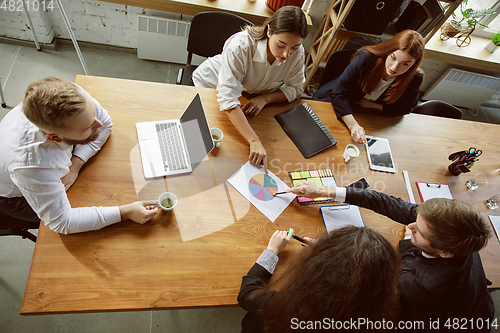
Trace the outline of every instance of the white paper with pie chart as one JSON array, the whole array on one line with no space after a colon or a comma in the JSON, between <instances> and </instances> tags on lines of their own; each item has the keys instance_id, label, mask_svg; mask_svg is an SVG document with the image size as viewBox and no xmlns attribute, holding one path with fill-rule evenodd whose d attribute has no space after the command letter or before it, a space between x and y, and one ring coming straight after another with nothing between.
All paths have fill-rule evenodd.
<instances>
[{"instance_id":1,"label":"white paper with pie chart","mask_svg":"<svg viewBox=\"0 0 500 333\"><path fill-rule=\"evenodd\" d=\"M273 222L293 200L296 196L292 193L281 195L274 197L273 194L277 192L282 192L289 187L274 174L270 171L266 174L263 166L256 166L248 162L227 180L231 185L248 200L268 218Z\"/></svg>"}]
</instances>

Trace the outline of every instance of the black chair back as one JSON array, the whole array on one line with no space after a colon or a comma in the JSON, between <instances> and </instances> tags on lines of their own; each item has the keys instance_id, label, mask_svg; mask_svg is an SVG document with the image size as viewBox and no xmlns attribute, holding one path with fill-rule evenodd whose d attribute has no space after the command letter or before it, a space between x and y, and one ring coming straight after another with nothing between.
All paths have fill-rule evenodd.
<instances>
[{"instance_id":1,"label":"black chair back","mask_svg":"<svg viewBox=\"0 0 500 333\"><path fill-rule=\"evenodd\" d=\"M342 74L346 67L350 64L352 56L357 50L341 50L332 54L327 62L326 66L319 83L319 88L328 82L329 82L335 79Z\"/></svg>"},{"instance_id":2,"label":"black chair back","mask_svg":"<svg viewBox=\"0 0 500 333\"><path fill-rule=\"evenodd\" d=\"M216 55L222 53L224 42L232 35L237 32L241 31L243 27L248 25L253 26L252 22L233 14L222 12L203 12L195 15L192 20L189 34L187 47L188 55L188 59L187 63L191 65L192 53L204 57L211 57Z\"/></svg>"},{"instance_id":3,"label":"black chair back","mask_svg":"<svg viewBox=\"0 0 500 333\"><path fill-rule=\"evenodd\" d=\"M188 38L187 50L188 52L187 65L179 70L176 82L177 84L193 86L192 75L197 66L191 64L193 54L205 57L211 57L216 55L222 53L224 44L227 39L234 34L242 30L243 27L249 25L253 26L252 22L233 14L222 12L203 12L195 15L192 20Z\"/></svg>"},{"instance_id":4,"label":"black chair back","mask_svg":"<svg viewBox=\"0 0 500 333\"><path fill-rule=\"evenodd\" d=\"M415 107L412 112L413 113L429 115L457 119L461 119L463 114L461 110L454 106L448 103L442 101L436 100L432 100L423 103Z\"/></svg>"}]
</instances>

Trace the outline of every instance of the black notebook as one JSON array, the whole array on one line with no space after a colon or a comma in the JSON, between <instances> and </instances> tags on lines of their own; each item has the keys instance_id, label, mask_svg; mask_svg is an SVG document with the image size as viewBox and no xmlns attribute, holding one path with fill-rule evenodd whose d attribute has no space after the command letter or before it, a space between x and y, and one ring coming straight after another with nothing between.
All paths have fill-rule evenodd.
<instances>
[{"instance_id":1,"label":"black notebook","mask_svg":"<svg viewBox=\"0 0 500 333\"><path fill-rule=\"evenodd\" d=\"M307 103L304 103L284 112L275 115L275 118L305 158L312 156L336 144L336 140L326 127Z\"/></svg>"}]
</instances>

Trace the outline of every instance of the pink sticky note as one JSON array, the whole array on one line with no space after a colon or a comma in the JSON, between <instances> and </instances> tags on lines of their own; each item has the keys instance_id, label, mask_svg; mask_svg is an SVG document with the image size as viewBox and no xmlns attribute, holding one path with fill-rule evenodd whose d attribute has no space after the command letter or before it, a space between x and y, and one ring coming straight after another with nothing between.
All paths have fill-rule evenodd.
<instances>
[{"instance_id":1,"label":"pink sticky note","mask_svg":"<svg viewBox=\"0 0 500 333\"><path fill-rule=\"evenodd\" d=\"M320 175L318 171L310 171L309 174L310 172L310 177L312 178L316 177L320 177Z\"/></svg>"}]
</instances>

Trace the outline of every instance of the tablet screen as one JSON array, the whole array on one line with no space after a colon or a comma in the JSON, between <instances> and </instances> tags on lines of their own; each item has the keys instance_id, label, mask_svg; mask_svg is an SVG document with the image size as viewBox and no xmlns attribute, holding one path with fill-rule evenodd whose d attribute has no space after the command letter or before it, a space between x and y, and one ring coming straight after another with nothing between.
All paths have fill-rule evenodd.
<instances>
[{"instance_id":1,"label":"tablet screen","mask_svg":"<svg viewBox=\"0 0 500 333\"><path fill-rule=\"evenodd\" d=\"M394 167L391 155L388 141L384 139L376 138L372 137L368 139L367 145L369 153L368 155L370 159L372 165L374 165L393 169Z\"/></svg>"}]
</instances>

